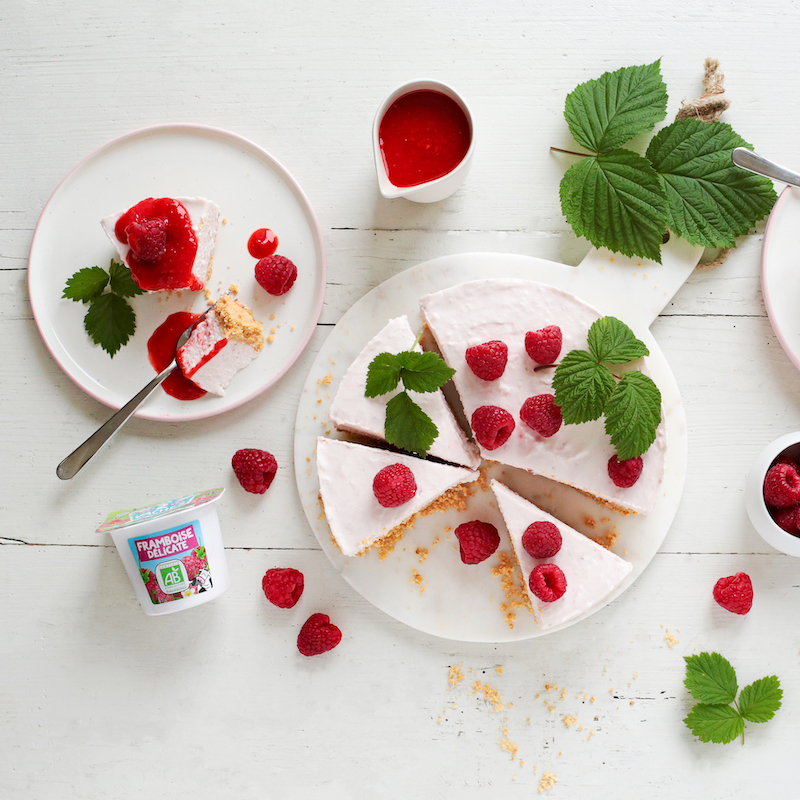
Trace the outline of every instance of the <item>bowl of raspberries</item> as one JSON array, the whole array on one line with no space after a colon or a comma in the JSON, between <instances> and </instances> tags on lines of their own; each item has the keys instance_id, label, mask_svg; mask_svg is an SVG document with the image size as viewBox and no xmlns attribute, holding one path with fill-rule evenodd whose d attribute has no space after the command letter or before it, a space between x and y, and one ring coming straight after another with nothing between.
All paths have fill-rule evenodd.
<instances>
[{"instance_id":1,"label":"bowl of raspberries","mask_svg":"<svg viewBox=\"0 0 800 800\"><path fill-rule=\"evenodd\" d=\"M759 454L747 478L745 496L747 511L753 525L764 540L773 547L789 555L800 556L800 432L794 432L781 437L772 442Z\"/></svg>"}]
</instances>

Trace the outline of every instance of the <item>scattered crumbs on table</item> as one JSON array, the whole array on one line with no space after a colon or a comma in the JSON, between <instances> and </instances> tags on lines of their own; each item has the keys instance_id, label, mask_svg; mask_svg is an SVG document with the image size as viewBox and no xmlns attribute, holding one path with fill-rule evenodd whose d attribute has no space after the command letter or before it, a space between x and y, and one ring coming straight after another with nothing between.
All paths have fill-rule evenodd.
<instances>
[{"instance_id":1,"label":"scattered crumbs on table","mask_svg":"<svg viewBox=\"0 0 800 800\"><path fill-rule=\"evenodd\" d=\"M496 689L488 684L482 683L476 680L472 685L472 694L478 694L483 693L484 698L491 706L491 710L495 712L499 712L508 708L512 707L513 703L504 703L502 697Z\"/></svg>"},{"instance_id":2,"label":"scattered crumbs on table","mask_svg":"<svg viewBox=\"0 0 800 800\"><path fill-rule=\"evenodd\" d=\"M419 559L419 563L423 563L429 555L429 550L421 547L417 547L415 552Z\"/></svg>"},{"instance_id":3,"label":"scattered crumbs on table","mask_svg":"<svg viewBox=\"0 0 800 800\"><path fill-rule=\"evenodd\" d=\"M270 320L274 320L276 316L274 313L271 313L269 318Z\"/></svg>"},{"instance_id":4,"label":"scattered crumbs on table","mask_svg":"<svg viewBox=\"0 0 800 800\"><path fill-rule=\"evenodd\" d=\"M420 587L420 593L424 593L425 589L422 585L423 577L416 569L412 568L411 570L412 576L411 582L415 584Z\"/></svg>"},{"instance_id":5,"label":"scattered crumbs on table","mask_svg":"<svg viewBox=\"0 0 800 800\"><path fill-rule=\"evenodd\" d=\"M510 741L508 728L505 724L501 729L502 738L498 740L498 744L500 745L501 749L511 754L511 760L515 760L518 750L518 746Z\"/></svg>"},{"instance_id":6,"label":"scattered crumbs on table","mask_svg":"<svg viewBox=\"0 0 800 800\"><path fill-rule=\"evenodd\" d=\"M546 771L542 773L538 788L539 793L541 793L552 788L557 781L557 777L555 773L550 773Z\"/></svg>"},{"instance_id":7,"label":"scattered crumbs on table","mask_svg":"<svg viewBox=\"0 0 800 800\"><path fill-rule=\"evenodd\" d=\"M563 715L562 720L565 726L565 727L569 728L577 722L577 717L572 715Z\"/></svg>"},{"instance_id":8,"label":"scattered crumbs on table","mask_svg":"<svg viewBox=\"0 0 800 800\"><path fill-rule=\"evenodd\" d=\"M274 342L275 336L271 334L270 335L266 337L266 341L270 343Z\"/></svg>"},{"instance_id":9,"label":"scattered crumbs on table","mask_svg":"<svg viewBox=\"0 0 800 800\"><path fill-rule=\"evenodd\" d=\"M664 637L664 641L666 642L670 649L674 649L675 645L681 640L677 639L666 627Z\"/></svg>"},{"instance_id":10,"label":"scattered crumbs on table","mask_svg":"<svg viewBox=\"0 0 800 800\"><path fill-rule=\"evenodd\" d=\"M326 385L330 385L330 384L334 376L330 373L322 377L317 382L318 387Z\"/></svg>"},{"instance_id":11,"label":"scattered crumbs on table","mask_svg":"<svg viewBox=\"0 0 800 800\"><path fill-rule=\"evenodd\" d=\"M495 673L500 674L504 673L503 672L503 667L500 665L498 665L495 669Z\"/></svg>"},{"instance_id":12,"label":"scattered crumbs on table","mask_svg":"<svg viewBox=\"0 0 800 800\"><path fill-rule=\"evenodd\" d=\"M290 330L292 333L295 329L295 325L293 325L290 328Z\"/></svg>"},{"instance_id":13,"label":"scattered crumbs on table","mask_svg":"<svg viewBox=\"0 0 800 800\"><path fill-rule=\"evenodd\" d=\"M459 666L450 666L449 671L448 680L449 688L453 689L464 680L464 675Z\"/></svg>"},{"instance_id":14,"label":"scattered crumbs on table","mask_svg":"<svg viewBox=\"0 0 800 800\"><path fill-rule=\"evenodd\" d=\"M332 365L336 365L336 361L333 359L331 358L329 359Z\"/></svg>"},{"instance_id":15,"label":"scattered crumbs on table","mask_svg":"<svg viewBox=\"0 0 800 800\"><path fill-rule=\"evenodd\" d=\"M321 404L322 402L322 398L318 398L316 402L317 404Z\"/></svg>"},{"instance_id":16,"label":"scattered crumbs on table","mask_svg":"<svg viewBox=\"0 0 800 800\"><path fill-rule=\"evenodd\" d=\"M227 217L223 217L222 220L222 224L228 224L228 220Z\"/></svg>"}]
</instances>

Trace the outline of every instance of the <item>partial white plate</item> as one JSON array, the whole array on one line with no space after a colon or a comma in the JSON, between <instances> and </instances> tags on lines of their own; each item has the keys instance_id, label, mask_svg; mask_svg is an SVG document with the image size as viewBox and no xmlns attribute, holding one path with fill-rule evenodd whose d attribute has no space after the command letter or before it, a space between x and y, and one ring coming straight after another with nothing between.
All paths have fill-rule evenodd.
<instances>
[{"instance_id":1,"label":"partial white plate","mask_svg":"<svg viewBox=\"0 0 800 800\"><path fill-rule=\"evenodd\" d=\"M495 642L528 639L561 629L542 632L526 609L518 609L510 628L500 578L492 573L501 552L512 552L491 490L479 492L471 499L466 512L445 511L421 518L383 562L374 548L361 557L345 558L334 544L320 503L315 453L317 435L346 439L328 423L328 409L343 373L362 348L392 317L407 313L413 327L422 325L418 304L420 296L466 281L490 277L524 278L552 284L577 294L606 314L619 299L619 286L613 273L617 268L628 289L627 299L633 311L654 285L621 259L593 254L578 268L524 256L476 253L441 257L400 273L369 292L344 315L323 345L307 380L299 403L295 437L295 472L302 505L316 538L335 568L362 596L395 619L431 635L462 641ZM666 414L667 456L663 492L648 516L617 514L568 487L508 467L494 467L490 473L558 518L593 538L618 533L613 551L633 564L632 572L618 590L581 617L561 627L568 627L607 605L639 577L660 547L674 518L682 494L687 462L687 434L683 405L672 372L648 329L637 326L634 330L650 349L649 366L662 395ZM494 523L503 537L499 552L480 565L463 565L453 530L460 522L477 518ZM669 291L658 290L665 304L702 252L683 249L676 258L683 266L682 276Z\"/></svg>"},{"instance_id":2,"label":"partial white plate","mask_svg":"<svg viewBox=\"0 0 800 800\"><path fill-rule=\"evenodd\" d=\"M173 312L206 308L203 292L150 293L132 299L137 318L137 332L113 358L92 343L83 329L84 305L60 298L68 278L79 269L97 264L106 268L115 252L100 225L101 217L126 209L149 196L204 196L220 205L224 222L220 228L209 286L214 300L236 283L240 300L250 307L273 339L251 365L233 379L224 398L208 395L190 402L176 400L159 389L137 412L138 417L156 420L192 420L216 415L245 403L277 381L299 356L311 336L321 310L325 286L325 255L320 227L303 191L287 170L262 148L235 134L216 128L186 124L171 124L138 130L110 142L85 159L61 183L45 207L36 228L29 258L29 290L35 320L50 352L71 379L85 391L111 408L119 408L155 375L147 357L146 342L154 330ZM246 250L250 233L264 226L273 230L279 238L278 252L296 263L299 278L284 297L271 297L255 283L255 261Z\"/></svg>"},{"instance_id":3,"label":"partial white plate","mask_svg":"<svg viewBox=\"0 0 800 800\"><path fill-rule=\"evenodd\" d=\"M763 242L761 264L761 286L766 309L773 329L782 347L795 366L800 370L800 317L797 310L797 304L800 297L800 196L800 190L787 186L782 192L769 217Z\"/></svg>"}]
</instances>

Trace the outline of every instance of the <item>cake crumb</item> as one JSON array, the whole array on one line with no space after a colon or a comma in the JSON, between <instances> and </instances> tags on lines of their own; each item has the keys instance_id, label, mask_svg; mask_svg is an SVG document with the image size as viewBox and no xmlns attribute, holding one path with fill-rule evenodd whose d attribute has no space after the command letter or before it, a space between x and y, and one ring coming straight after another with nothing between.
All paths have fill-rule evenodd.
<instances>
[{"instance_id":1,"label":"cake crumb","mask_svg":"<svg viewBox=\"0 0 800 800\"><path fill-rule=\"evenodd\" d=\"M557 776L553 773L545 772L542 773L538 788L539 794L553 787L557 781Z\"/></svg>"},{"instance_id":2,"label":"cake crumb","mask_svg":"<svg viewBox=\"0 0 800 800\"><path fill-rule=\"evenodd\" d=\"M459 666L451 666L449 670L448 681L449 687L452 689L456 687L463 681L465 677Z\"/></svg>"},{"instance_id":3,"label":"cake crumb","mask_svg":"<svg viewBox=\"0 0 800 800\"><path fill-rule=\"evenodd\" d=\"M273 313L271 313L269 318L270 320L274 320L276 317L277 316Z\"/></svg>"},{"instance_id":4,"label":"cake crumb","mask_svg":"<svg viewBox=\"0 0 800 800\"><path fill-rule=\"evenodd\" d=\"M329 373L322 378L317 381L317 386L330 385L333 378L333 375Z\"/></svg>"},{"instance_id":5,"label":"cake crumb","mask_svg":"<svg viewBox=\"0 0 800 800\"><path fill-rule=\"evenodd\" d=\"M565 727L569 728L570 727L577 722L577 717L570 715L564 715L562 718L563 724L564 722Z\"/></svg>"},{"instance_id":6,"label":"cake crumb","mask_svg":"<svg viewBox=\"0 0 800 800\"><path fill-rule=\"evenodd\" d=\"M675 644L679 643L680 640L676 638L673 634L670 633L668 627L665 631L664 639L670 649L674 649Z\"/></svg>"},{"instance_id":7,"label":"cake crumb","mask_svg":"<svg viewBox=\"0 0 800 800\"><path fill-rule=\"evenodd\" d=\"M487 684L483 684L479 681L475 681L472 685L472 693L475 694L483 693L484 697L492 706L492 711L499 712L511 707L513 703L503 703L503 699L496 689Z\"/></svg>"},{"instance_id":8,"label":"cake crumb","mask_svg":"<svg viewBox=\"0 0 800 800\"><path fill-rule=\"evenodd\" d=\"M498 674L502 674L503 672L503 668L502 666L498 666L495 668L495 672Z\"/></svg>"},{"instance_id":9,"label":"cake crumb","mask_svg":"<svg viewBox=\"0 0 800 800\"><path fill-rule=\"evenodd\" d=\"M266 341L270 343L274 342L275 337L273 336L275 335L270 335L266 337Z\"/></svg>"},{"instance_id":10,"label":"cake crumb","mask_svg":"<svg viewBox=\"0 0 800 800\"><path fill-rule=\"evenodd\" d=\"M509 734L507 726L503 726L501 730L502 734L502 738L498 742L502 750L511 753L511 760L515 760L518 749L517 745L510 741Z\"/></svg>"},{"instance_id":11,"label":"cake crumb","mask_svg":"<svg viewBox=\"0 0 800 800\"><path fill-rule=\"evenodd\" d=\"M595 519L588 515L584 515L584 524L591 529L595 528L597 524Z\"/></svg>"},{"instance_id":12,"label":"cake crumb","mask_svg":"<svg viewBox=\"0 0 800 800\"><path fill-rule=\"evenodd\" d=\"M423 577L416 569L412 568L411 570L412 574L412 582L421 587L420 590L422 593L425 589L421 585L423 581Z\"/></svg>"},{"instance_id":13,"label":"cake crumb","mask_svg":"<svg viewBox=\"0 0 800 800\"><path fill-rule=\"evenodd\" d=\"M423 563L427 558L429 554L428 549L419 547L415 551L419 558L419 563Z\"/></svg>"},{"instance_id":14,"label":"cake crumb","mask_svg":"<svg viewBox=\"0 0 800 800\"><path fill-rule=\"evenodd\" d=\"M238 294L239 290L239 286L235 283L231 283L229 287L229 292L233 294Z\"/></svg>"},{"instance_id":15,"label":"cake crumb","mask_svg":"<svg viewBox=\"0 0 800 800\"><path fill-rule=\"evenodd\" d=\"M490 570L493 576L500 578L502 590L507 602L500 604L501 611L505 613L506 624L512 629L516 620L516 609L525 608L532 613L530 600L524 584L524 579L515 559L508 552L502 551L498 554L498 564Z\"/></svg>"},{"instance_id":16,"label":"cake crumb","mask_svg":"<svg viewBox=\"0 0 800 800\"><path fill-rule=\"evenodd\" d=\"M227 217L223 217L222 220L222 224L227 224L228 222L228 221Z\"/></svg>"}]
</instances>

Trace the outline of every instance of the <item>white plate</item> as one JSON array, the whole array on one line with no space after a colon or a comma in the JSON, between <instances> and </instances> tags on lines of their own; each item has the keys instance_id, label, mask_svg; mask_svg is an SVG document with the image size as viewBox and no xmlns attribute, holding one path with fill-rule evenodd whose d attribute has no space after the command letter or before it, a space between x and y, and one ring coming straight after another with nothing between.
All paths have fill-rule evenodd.
<instances>
[{"instance_id":1,"label":"white plate","mask_svg":"<svg viewBox=\"0 0 800 800\"><path fill-rule=\"evenodd\" d=\"M553 284L577 294L604 313L616 313L620 294L617 278L629 289L625 299L631 315L644 314L638 321L647 326L689 273L703 250L684 248L679 254L680 270L667 280L671 267L648 266L651 275L661 269L661 283L617 257L604 258L594 253L578 268L523 256L473 253L439 258L402 272L372 290L345 314L324 343L306 382L298 408L295 444L295 470L301 502L319 543L336 569L363 597L394 618L414 628L441 637L463 641L494 642L525 639L543 635L529 612L520 608L511 628L501 607L505 600L499 578L491 573L499 554L478 565L463 565L452 529L462 521L478 518L494 523L504 538L499 551L512 551L491 491L474 495L465 514L447 511L421 518L383 562L374 548L361 557L345 558L334 544L320 503L315 461L316 436L343 438L328 422L328 408L343 373L365 344L393 317L407 313L413 327L422 325L417 302L421 296L465 281L489 277L525 278ZM685 417L678 388L664 357L647 328L631 324L650 350L649 365L664 401L668 447L663 492L649 516L616 514L572 489L509 467L497 467L490 473L571 526L595 538L615 530L620 534L612 550L632 563L634 569L618 590L583 616L566 624L565 628L608 604L638 578L663 542L677 510L683 488L687 458L687 439ZM429 550L424 561L416 549ZM649 312L642 312L652 294Z\"/></svg>"},{"instance_id":2,"label":"white plate","mask_svg":"<svg viewBox=\"0 0 800 800\"><path fill-rule=\"evenodd\" d=\"M111 141L84 160L61 183L45 207L36 228L29 258L29 291L35 320L51 354L73 381L95 398L118 409L155 375L145 349L150 334L173 312L206 308L203 292L149 293L132 299L137 318L137 332L113 358L91 342L83 328L84 305L60 298L67 279L80 268L96 265L107 267L115 251L99 224L102 217L125 209L150 196L202 196L219 204L224 222L220 227L209 286L214 300L235 283L239 289L238 296L264 324L267 333L275 327L274 339L248 368L234 378L223 398L208 395L191 402L179 401L158 390L136 414L154 420L189 420L213 416L245 403L277 381L300 355L313 331L322 306L325 284L325 260L321 231L307 198L295 180L273 157L252 142L223 130L198 125L176 124L141 129ZM284 297L271 297L255 283L255 261L246 250L250 233L264 226L273 230L279 238L278 252L296 263L299 278Z\"/></svg>"},{"instance_id":3,"label":"white plate","mask_svg":"<svg viewBox=\"0 0 800 800\"><path fill-rule=\"evenodd\" d=\"M761 260L761 286L766 309L773 329L782 347L795 366L800 370L800 316L797 311L797 302L800 297L800 273L798 258L800 251L800 189L786 187L773 208L766 227Z\"/></svg>"}]
</instances>

